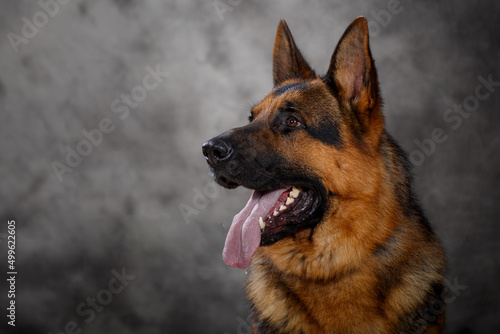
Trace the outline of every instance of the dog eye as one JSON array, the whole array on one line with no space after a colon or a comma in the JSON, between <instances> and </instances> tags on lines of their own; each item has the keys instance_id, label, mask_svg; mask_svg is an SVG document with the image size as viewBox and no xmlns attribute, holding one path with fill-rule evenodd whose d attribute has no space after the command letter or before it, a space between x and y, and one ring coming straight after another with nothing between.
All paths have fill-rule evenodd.
<instances>
[{"instance_id":1,"label":"dog eye","mask_svg":"<svg viewBox=\"0 0 500 334\"><path fill-rule=\"evenodd\" d=\"M287 118L286 122L287 126L292 127L297 127L301 125L300 121L295 117L293 116L291 116Z\"/></svg>"}]
</instances>

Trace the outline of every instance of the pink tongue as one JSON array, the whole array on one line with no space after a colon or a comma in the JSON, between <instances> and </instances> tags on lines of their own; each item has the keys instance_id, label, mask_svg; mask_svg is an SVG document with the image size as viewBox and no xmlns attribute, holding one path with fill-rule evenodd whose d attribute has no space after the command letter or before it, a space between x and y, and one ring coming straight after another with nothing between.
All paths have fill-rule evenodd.
<instances>
[{"instance_id":1,"label":"pink tongue","mask_svg":"<svg viewBox=\"0 0 500 334\"><path fill-rule=\"evenodd\" d=\"M237 267L243 269L249 266L253 255L260 244L261 238L261 231L258 220L261 216L264 220L282 193L289 188L285 188L266 193L262 193L254 191L251 197L244 208L234 217L225 242L225 246L223 252L223 259L228 266Z\"/></svg>"}]
</instances>

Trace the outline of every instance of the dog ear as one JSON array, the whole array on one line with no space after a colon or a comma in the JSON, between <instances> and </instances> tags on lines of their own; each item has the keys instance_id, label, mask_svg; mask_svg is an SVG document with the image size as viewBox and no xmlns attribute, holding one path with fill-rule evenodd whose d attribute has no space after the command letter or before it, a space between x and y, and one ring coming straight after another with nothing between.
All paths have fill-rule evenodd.
<instances>
[{"instance_id":1,"label":"dog ear","mask_svg":"<svg viewBox=\"0 0 500 334\"><path fill-rule=\"evenodd\" d=\"M362 132L369 132L380 133L383 129L383 117L381 111L381 101L376 70L369 46L368 24L364 17L358 17L348 27L339 42L332 56L328 71L325 77L327 83L340 99L340 102L346 107L356 112L358 120L360 124Z\"/></svg>"},{"instance_id":2,"label":"dog ear","mask_svg":"<svg viewBox=\"0 0 500 334\"><path fill-rule=\"evenodd\" d=\"M273 77L275 86L279 85L285 80L294 78L301 79L314 79L316 76L315 72L311 68L301 54L294 41L290 31L285 21L281 20L278 26L273 53Z\"/></svg>"}]
</instances>

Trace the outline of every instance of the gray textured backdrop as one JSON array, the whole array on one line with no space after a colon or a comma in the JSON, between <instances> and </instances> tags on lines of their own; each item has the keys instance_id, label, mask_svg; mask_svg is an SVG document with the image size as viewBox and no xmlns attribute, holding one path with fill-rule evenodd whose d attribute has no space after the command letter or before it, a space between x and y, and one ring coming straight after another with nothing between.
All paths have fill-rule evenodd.
<instances>
[{"instance_id":1,"label":"gray textured backdrop","mask_svg":"<svg viewBox=\"0 0 500 334\"><path fill-rule=\"evenodd\" d=\"M74 332L96 333L248 333L245 322L249 313L243 297L244 271L226 267L220 256L229 223L247 200L250 191L213 189L201 151L201 143L226 129L246 123L249 107L271 89L271 56L278 19L285 17L300 48L316 69L324 74L333 49L345 28L356 16L365 15L370 22L372 51L378 66L388 129L413 157L419 197L446 249L449 260L448 280L467 286L448 307L448 333L496 333L500 332L499 156L500 85L485 86L484 80L500 81L499 1L415 1L405 0L356 1L159 1L110 0L100 1L65 0L63 4L43 6L34 1L0 1L0 153L1 277L5 283L7 219L17 220L17 327L20 333ZM436 128L442 129L447 138L426 155L417 143L430 151L429 139ZM80 162L73 156L69 168L65 158L69 149L84 152ZM8 297L2 284L0 309L5 310ZM123 271L130 277L123 284L113 278ZM0 330L11 329L2 310ZM93 134L95 144L86 144L85 130ZM147 74L158 68L158 85ZM100 139L96 130L101 124L107 132ZM53 166L60 168L59 180Z\"/></svg>"}]
</instances>

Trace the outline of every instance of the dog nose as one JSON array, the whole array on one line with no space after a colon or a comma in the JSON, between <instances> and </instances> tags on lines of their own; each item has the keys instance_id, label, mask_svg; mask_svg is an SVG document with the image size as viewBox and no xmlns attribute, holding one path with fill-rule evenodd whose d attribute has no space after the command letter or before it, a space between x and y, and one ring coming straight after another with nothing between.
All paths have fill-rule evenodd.
<instances>
[{"instance_id":1,"label":"dog nose","mask_svg":"<svg viewBox=\"0 0 500 334\"><path fill-rule=\"evenodd\" d=\"M202 146L203 155L205 156L207 160L210 165L214 166L221 162L230 158L233 154L233 150L229 144L223 140L219 139L213 139L204 143Z\"/></svg>"}]
</instances>

